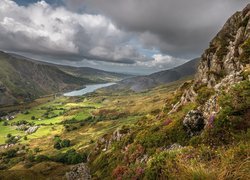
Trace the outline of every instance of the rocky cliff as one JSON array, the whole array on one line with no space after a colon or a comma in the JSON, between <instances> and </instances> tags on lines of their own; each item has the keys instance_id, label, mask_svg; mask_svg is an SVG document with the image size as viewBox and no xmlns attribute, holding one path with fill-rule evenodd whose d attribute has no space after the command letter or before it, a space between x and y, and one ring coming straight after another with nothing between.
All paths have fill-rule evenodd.
<instances>
[{"instance_id":1,"label":"rocky cliff","mask_svg":"<svg viewBox=\"0 0 250 180\"><path fill-rule=\"evenodd\" d=\"M200 65L199 63L198 71L195 77L196 77L191 87L185 90L179 102L173 106L173 108L170 113L177 111L178 108L185 104L189 102L193 102L198 101L199 106L197 109L201 111L207 122L209 118L219 112L220 108L218 104L218 97L222 91L226 91L235 84L245 79L249 79L250 46L250 3L244 10L240 12L236 12L225 24L222 29L210 43L209 48L202 54Z\"/></svg>"}]
</instances>

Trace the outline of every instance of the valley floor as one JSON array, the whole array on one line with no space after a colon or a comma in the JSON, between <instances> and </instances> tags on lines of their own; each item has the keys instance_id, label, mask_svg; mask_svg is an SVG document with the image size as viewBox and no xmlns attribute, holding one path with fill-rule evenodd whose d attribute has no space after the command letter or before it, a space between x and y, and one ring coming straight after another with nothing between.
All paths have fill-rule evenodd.
<instances>
[{"instance_id":1,"label":"valley floor","mask_svg":"<svg viewBox=\"0 0 250 180\"><path fill-rule=\"evenodd\" d=\"M210 145L211 142L202 142L202 137L196 136L192 138L188 137L181 125L181 121L188 111L197 106L194 102L185 106L178 112L171 115L166 114L178 100L182 92L174 91L185 81L178 81L168 85L162 86L146 92L136 93L128 91L112 93L100 90L95 93L80 97L49 97L37 100L31 104L11 107L1 109L2 112L9 112L5 117L14 116L12 120L3 120L0 124L0 167L0 179L45 179L49 177L53 179L66 179L65 173L71 171L75 164L86 163L89 168L93 179L164 179L168 177L172 179L236 179L244 179L249 177L249 131L236 136L237 140L225 146ZM32 127L38 128L32 132Z\"/></svg>"}]
</instances>

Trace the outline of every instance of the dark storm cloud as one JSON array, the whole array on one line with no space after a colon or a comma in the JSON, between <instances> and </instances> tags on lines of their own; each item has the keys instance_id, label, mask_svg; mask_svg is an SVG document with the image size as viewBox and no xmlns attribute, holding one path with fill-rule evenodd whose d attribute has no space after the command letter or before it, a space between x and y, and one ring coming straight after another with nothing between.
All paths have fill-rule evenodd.
<instances>
[{"instance_id":1,"label":"dark storm cloud","mask_svg":"<svg viewBox=\"0 0 250 180\"><path fill-rule=\"evenodd\" d=\"M209 42L222 26L226 20L230 16L236 11L242 9L250 1L244 0L104 0L65 0L66 5L73 9L77 10L80 7L86 7L94 11L102 13L111 18L119 27L128 31L138 32L140 41L149 48L153 47L158 48L163 52L174 56L187 57L196 56L200 54L205 47L207 47Z\"/></svg>"},{"instance_id":2,"label":"dark storm cloud","mask_svg":"<svg viewBox=\"0 0 250 180\"><path fill-rule=\"evenodd\" d=\"M203 50L208 46L209 42L222 26L228 17L238 10L240 10L247 4L247 0L60 0L54 1L50 0L44 1L31 0L32 3L23 3L27 1L0 0L0 49L8 51L15 52L40 59L63 63L68 61L68 63L79 65L82 61L84 66L89 59L89 65L101 66L97 68L109 67L111 71L115 69L132 69L136 72L140 69L147 72L166 69L176 66L194 57L200 56Z\"/></svg>"},{"instance_id":3,"label":"dark storm cloud","mask_svg":"<svg viewBox=\"0 0 250 180\"><path fill-rule=\"evenodd\" d=\"M7 51L38 55L52 59L62 59L74 61L80 61L84 59L117 63L129 64L133 64L140 60L147 60L147 58L143 57L135 48L128 44L132 36L128 33L122 31L115 26L110 19L100 14L78 13L67 10L66 8L62 6L54 7L44 1L40 1L26 6L21 6L10 0L0 0L0 49Z\"/></svg>"}]
</instances>

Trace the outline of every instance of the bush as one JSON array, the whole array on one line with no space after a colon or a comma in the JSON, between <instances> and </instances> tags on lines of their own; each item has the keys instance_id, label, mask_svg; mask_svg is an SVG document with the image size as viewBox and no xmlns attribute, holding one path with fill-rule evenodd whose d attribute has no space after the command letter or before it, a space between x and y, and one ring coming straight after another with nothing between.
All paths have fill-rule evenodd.
<instances>
[{"instance_id":1,"label":"bush","mask_svg":"<svg viewBox=\"0 0 250 180\"><path fill-rule=\"evenodd\" d=\"M52 158L54 161L63 163L68 164L76 164L84 162L87 162L87 154L85 153L82 154L78 153L73 149L69 150L65 153L61 153Z\"/></svg>"},{"instance_id":2,"label":"bush","mask_svg":"<svg viewBox=\"0 0 250 180\"><path fill-rule=\"evenodd\" d=\"M62 140L59 138L58 137L55 141L54 146L54 148L59 150L60 149L67 147L70 147L71 143L70 140L66 139Z\"/></svg>"},{"instance_id":3,"label":"bush","mask_svg":"<svg viewBox=\"0 0 250 180\"><path fill-rule=\"evenodd\" d=\"M54 148L60 150L58 149L62 149L61 148L60 142L55 142L54 144Z\"/></svg>"},{"instance_id":4,"label":"bush","mask_svg":"<svg viewBox=\"0 0 250 180\"><path fill-rule=\"evenodd\" d=\"M64 125L64 126L66 130L66 131L70 132L71 131L77 130L79 128L77 126L71 125Z\"/></svg>"},{"instance_id":5,"label":"bush","mask_svg":"<svg viewBox=\"0 0 250 180\"><path fill-rule=\"evenodd\" d=\"M145 175L145 179L176 179L175 175L180 173L179 170L178 166L176 163L176 154L173 152L164 151L164 152L157 154L152 158L147 167Z\"/></svg>"},{"instance_id":6,"label":"bush","mask_svg":"<svg viewBox=\"0 0 250 180\"><path fill-rule=\"evenodd\" d=\"M7 144L16 144L17 143L19 139L17 137L13 136L10 134L7 135L9 136L5 142Z\"/></svg>"},{"instance_id":7,"label":"bush","mask_svg":"<svg viewBox=\"0 0 250 180\"><path fill-rule=\"evenodd\" d=\"M214 94L214 90L206 87L205 85L205 87L201 87L198 91L197 102L202 105L203 104Z\"/></svg>"},{"instance_id":8,"label":"bush","mask_svg":"<svg viewBox=\"0 0 250 180\"><path fill-rule=\"evenodd\" d=\"M49 157L48 157L44 155L39 155L35 157L35 161L40 162L46 161L50 160Z\"/></svg>"},{"instance_id":9,"label":"bush","mask_svg":"<svg viewBox=\"0 0 250 180\"><path fill-rule=\"evenodd\" d=\"M15 149L11 149L7 151L2 154L8 158L11 158L16 157L17 154L17 150Z\"/></svg>"},{"instance_id":10,"label":"bush","mask_svg":"<svg viewBox=\"0 0 250 180\"><path fill-rule=\"evenodd\" d=\"M4 121L3 124L3 126L8 126L9 125L7 121Z\"/></svg>"},{"instance_id":11,"label":"bush","mask_svg":"<svg viewBox=\"0 0 250 180\"><path fill-rule=\"evenodd\" d=\"M61 146L62 148L66 147L70 147L70 140L66 139L65 139L61 142Z\"/></svg>"},{"instance_id":12,"label":"bush","mask_svg":"<svg viewBox=\"0 0 250 180\"><path fill-rule=\"evenodd\" d=\"M249 121L250 113L249 106L250 108L250 82L247 80L235 85L230 91L221 95L219 99L219 104L221 108L220 112L218 114L215 118L214 125L213 123L213 128L208 129L203 135L203 142L207 144L215 146L229 144L233 142L235 137L245 137L240 135L243 133L247 133L247 129L249 129L250 125Z\"/></svg>"},{"instance_id":13,"label":"bush","mask_svg":"<svg viewBox=\"0 0 250 180\"><path fill-rule=\"evenodd\" d=\"M250 38L246 40L243 44L242 46L241 44L241 47L243 51L243 52L240 56L240 60L243 64L244 63L248 64L250 61Z\"/></svg>"}]
</instances>

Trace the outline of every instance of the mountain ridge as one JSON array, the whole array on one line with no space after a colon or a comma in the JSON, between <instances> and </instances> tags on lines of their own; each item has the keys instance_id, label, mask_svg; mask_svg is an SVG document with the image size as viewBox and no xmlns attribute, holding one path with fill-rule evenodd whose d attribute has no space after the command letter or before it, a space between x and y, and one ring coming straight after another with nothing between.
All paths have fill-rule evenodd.
<instances>
[{"instance_id":1,"label":"mountain ridge","mask_svg":"<svg viewBox=\"0 0 250 180\"><path fill-rule=\"evenodd\" d=\"M133 78L127 78L117 83L117 84L107 88L106 89L115 91L116 90L129 90L127 89L137 92L139 92L151 89L160 85L161 85L173 82L186 77L194 75L196 73L199 61L199 58L195 58L179 66L175 67L171 69L165 70L150 74L150 75L131 77Z\"/></svg>"},{"instance_id":2,"label":"mountain ridge","mask_svg":"<svg viewBox=\"0 0 250 180\"><path fill-rule=\"evenodd\" d=\"M74 72L76 68L64 66L59 66L52 64L40 62L31 59L14 56L8 54L0 51L0 78L0 105L9 105L25 101L29 101L39 97L39 96L76 89L88 84L102 83L112 81L116 81L128 76L116 73L112 73L91 68L85 68L77 69L78 72L83 72L82 74L78 75Z\"/></svg>"}]
</instances>

